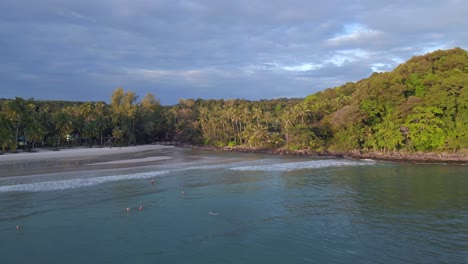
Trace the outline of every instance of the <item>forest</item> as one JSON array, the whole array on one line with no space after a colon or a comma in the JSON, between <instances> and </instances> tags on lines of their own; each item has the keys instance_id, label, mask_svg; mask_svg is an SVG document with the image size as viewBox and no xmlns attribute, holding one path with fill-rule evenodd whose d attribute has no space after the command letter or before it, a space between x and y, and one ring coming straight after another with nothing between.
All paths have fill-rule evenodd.
<instances>
[{"instance_id":1,"label":"forest","mask_svg":"<svg viewBox=\"0 0 468 264\"><path fill-rule=\"evenodd\" d=\"M117 88L110 97L110 103L95 102L42 101L17 97L13 99L0 99L0 145L2 152L24 150L31 151L38 147L58 149L75 146L113 146L173 142L207 146L258 149L308 150L317 152L334 151L425 152L439 152L468 153L468 52L459 48L440 50L421 56L415 56L390 72L376 73L355 83L351 82L297 99L285 98L254 101L235 99L224 100L180 99L178 105L162 106L154 95L149 93L140 100L134 92Z\"/></svg>"}]
</instances>

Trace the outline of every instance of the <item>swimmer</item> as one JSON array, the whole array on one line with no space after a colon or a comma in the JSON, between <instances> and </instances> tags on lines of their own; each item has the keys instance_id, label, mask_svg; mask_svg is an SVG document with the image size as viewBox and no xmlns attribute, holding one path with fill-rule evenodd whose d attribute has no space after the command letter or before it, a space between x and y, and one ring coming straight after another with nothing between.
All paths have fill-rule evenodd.
<instances>
[{"instance_id":1,"label":"swimmer","mask_svg":"<svg viewBox=\"0 0 468 264\"><path fill-rule=\"evenodd\" d=\"M142 211L143 210L143 206L141 205L140 204L139 211Z\"/></svg>"},{"instance_id":2,"label":"swimmer","mask_svg":"<svg viewBox=\"0 0 468 264\"><path fill-rule=\"evenodd\" d=\"M18 224L16 227L17 230L20 230L21 228L20 224L19 226Z\"/></svg>"},{"instance_id":3,"label":"swimmer","mask_svg":"<svg viewBox=\"0 0 468 264\"><path fill-rule=\"evenodd\" d=\"M127 214L128 213L130 212L130 208L128 206L126 209Z\"/></svg>"},{"instance_id":4,"label":"swimmer","mask_svg":"<svg viewBox=\"0 0 468 264\"><path fill-rule=\"evenodd\" d=\"M182 191L181 192L182 197L185 197L185 193L186 192Z\"/></svg>"},{"instance_id":5,"label":"swimmer","mask_svg":"<svg viewBox=\"0 0 468 264\"><path fill-rule=\"evenodd\" d=\"M152 186L153 184L154 186L155 181L153 178L151 181Z\"/></svg>"}]
</instances>

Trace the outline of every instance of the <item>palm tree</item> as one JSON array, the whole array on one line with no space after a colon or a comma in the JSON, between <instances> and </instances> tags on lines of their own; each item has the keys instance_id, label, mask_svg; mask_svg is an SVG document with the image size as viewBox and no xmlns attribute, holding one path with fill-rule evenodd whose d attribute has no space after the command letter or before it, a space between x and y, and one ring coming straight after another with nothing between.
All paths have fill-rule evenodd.
<instances>
[{"instance_id":1,"label":"palm tree","mask_svg":"<svg viewBox=\"0 0 468 264\"><path fill-rule=\"evenodd\" d=\"M10 125L12 124L6 118L1 115L0 116L0 146L2 149L2 153L6 151L7 147L15 151L17 146L16 146L14 138L13 139L14 135Z\"/></svg>"},{"instance_id":2,"label":"palm tree","mask_svg":"<svg viewBox=\"0 0 468 264\"><path fill-rule=\"evenodd\" d=\"M32 148L34 149L36 146L36 142L41 141L42 141L45 132L43 128L36 119L32 119L28 126L26 127L24 132L26 137L28 138L28 140L32 142Z\"/></svg>"},{"instance_id":3,"label":"palm tree","mask_svg":"<svg viewBox=\"0 0 468 264\"><path fill-rule=\"evenodd\" d=\"M260 120L263 116L263 111L259 108L256 107L252 108L252 118L255 119L257 127L260 126Z\"/></svg>"},{"instance_id":4,"label":"palm tree","mask_svg":"<svg viewBox=\"0 0 468 264\"><path fill-rule=\"evenodd\" d=\"M99 131L97 126L96 122L92 121L94 122L89 122L84 125L83 129L83 133L86 137L88 142L88 146L91 148L93 144L93 138L97 136Z\"/></svg>"},{"instance_id":5,"label":"palm tree","mask_svg":"<svg viewBox=\"0 0 468 264\"><path fill-rule=\"evenodd\" d=\"M73 127L72 116L68 113L67 109L63 109L58 112L55 112L53 115L55 126L57 138L56 148L60 147L61 141L62 136L63 136L67 135L73 131Z\"/></svg>"},{"instance_id":6,"label":"palm tree","mask_svg":"<svg viewBox=\"0 0 468 264\"><path fill-rule=\"evenodd\" d=\"M103 102L99 102L94 104L94 110L96 117L96 125L100 135L100 147L104 146L103 145L103 131L105 130L108 123L107 121L108 119L108 110L107 105Z\"/></svg>"},{"instance_id":7,"label":"palm tree","mask_svg":"<svg viewBox=\"0 0 468 264\"><path fill-rule=\"evenodd\" d=\"M89 102L85 102L85 103L79 106L77 106L77 114L76 116L77 120L76 130L77 130L80 137L80 147L82 144L82 134L84 134L87 138L89 144L90 134L90 123L94 122L95 118L94 106L93 104ZM87 131L84 130L87 129Z\"/></svg>"},{"instance_id":8,"label":"palm tree","mask_svg":"<svg viewBox=\"0 0 468 264\"><path fill-rule=\"evenodd\" d=\"M293 111L296 117L299 117L301 121L300 122L301 125L305 125L305 122L310 116L311 111L305 103L301 103L303 104L299 104L293 107Z\"/></svg>"},{"instance_id":9,"label":"palm tree","mask_svg":"<svg viewBox=\"0 0 468 264\"><path fill-rule=\"evenodd\" d=\"M253 129L252 134L250 138L254 145L254 147L261 147L265 146L269 139L268 127L260 125L253 127Z\"/></svg>"},{"instance_id":10,"label":"palm tree","mask_svg":"<svg viewBox=\"0 0 468 264\"><path fill-rule=\"evenodd\" d=\"M116 144L118 142L120 142L121 138L122 138L124 133L123 134L123 130L122 130L118 127L114 127L114 129L112 131L112 135L115 140Z\"/></svg>"},{"instance_id":11,"label":"palm tree","mask_svg":"<svg viewBox=\"0 0 468 264\"><path fill-rule=\"evenodd\" d=\"M6 112L7 114L14 123L15 121L16 127L16 131L15 135L16 143L16 148L18 148L19 147L18 142L20 130L20 126L23 120L23 118L25 114L25 107L26 109L25 100L20 97L15 97L15 99L7 102L6 107Z\"/></svg>"},{"instance_id":12,"label":"palm tree","mask_svg":"<svg viewBox=\"0 0 468 264\"><path fill-rule=\"evenodd\" d=\"M286 145L289 146L290 138L290 130L294 125L294 121L293 123L294 118L294 114L292 110L289 108L288 108L284 110L281 116L281 120L284 136L285 134L286 140Z\"/></svg>"}]
</instances>

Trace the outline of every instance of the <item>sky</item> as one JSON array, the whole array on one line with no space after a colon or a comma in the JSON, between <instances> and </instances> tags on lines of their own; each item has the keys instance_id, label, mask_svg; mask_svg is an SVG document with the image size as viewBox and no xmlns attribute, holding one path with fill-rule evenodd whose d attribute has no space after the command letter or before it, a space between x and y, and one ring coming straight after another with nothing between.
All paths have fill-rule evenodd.
<instances>
[{"instance_id":1,"label":"sky","mask_svg":"<svg viewBox=\"0 0 468 264\"><path fill-rule=\"evenodd\" d=\"M134 92L141 98L150 92L164 105L177 104L179 99L229 99L234 98L252 100L283 98L302 98L322 90L369 77L374 72L390 71L412 57L440 49L468 48L468 1L460 0L330 0L324 1L292 0L96 0L65 1L61 0L0 0L0 98L12 98L16 96L41 100L94 101L109 101L113 91L119 87Z\"/></svg>"}]
</instances>

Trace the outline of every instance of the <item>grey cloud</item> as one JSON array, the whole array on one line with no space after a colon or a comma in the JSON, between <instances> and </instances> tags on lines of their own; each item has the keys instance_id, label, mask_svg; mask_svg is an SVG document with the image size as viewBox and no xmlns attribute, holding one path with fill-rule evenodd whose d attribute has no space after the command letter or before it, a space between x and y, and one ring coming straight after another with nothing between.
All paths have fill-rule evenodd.
<instances>
[{"instance_id":1,"label":"grey cloud","mask_svg":"<svg viewBox=\"0 0 468 264\"><path fill-rule=\"evenodd\" d=\"M142 97L150 91L165 104L175 104L179 98L235 98L256 99L282 97L303 97L326 88L367 77L375 70L389 70L411 57L440 48L466 47L468 35L464 29L468 26L466 16L468 5L463 1L376 1L366 0L353 3L343 0L321 2L300 0L289 1L243 0L236 1L194 0L169 1L163 0L44 1L6 0L0 2L0 79L0 97L22 96L43 99L89 100L109 100L112 91L118 87L135 91Z\"/></svg>"}]
</instances>

